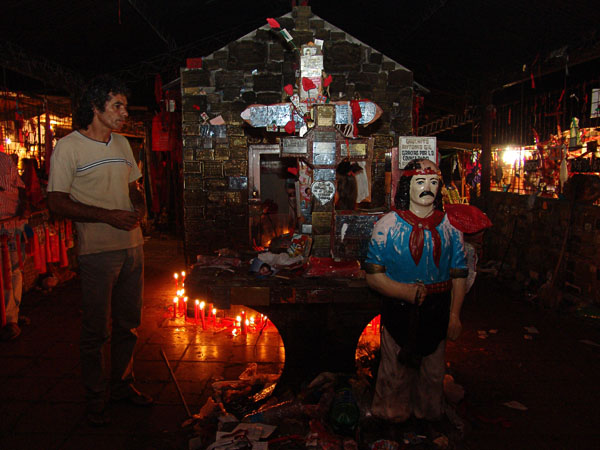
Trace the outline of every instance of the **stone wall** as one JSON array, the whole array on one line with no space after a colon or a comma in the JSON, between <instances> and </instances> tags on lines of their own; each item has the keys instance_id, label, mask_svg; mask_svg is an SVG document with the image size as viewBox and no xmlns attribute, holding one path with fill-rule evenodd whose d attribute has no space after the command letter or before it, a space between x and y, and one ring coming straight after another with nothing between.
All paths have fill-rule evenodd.
<instances>
[{"instance_id":1,"label":"stone wall","mask_svg":"<svg viewBox=\"0 0 600 450\"><path fill-rule=\"evenodd\" d=\"M297 54L279 35L266 25L204 58L202 69L181 69L184 176L184 218L186 257L193 261L198 253L211 253L218 248L244 248L248 246L248 146L252 144L274 144L283 135L249 127L243 123L240 113L251 104L271 104L287 101L282 86L295 83L299 65ZM394 144L394 136L411 134L412 118L412 72L313 14L309 7L298 7L291 13L276 20L291 33L297 47L318 38L324 41L324 70L334 78L330 90L332 100L350 100L356 97L375 101L384 111L379 120L367 127L360 127L361 136L375 136L374 155L372 167L374 207L386 202L384 188L386 155ZM219 127L202 126L202 114L211 119L221 115L227 125Z\"/></svg>"},{"instance_id":2,"label":"stone wall","mask_svg":"<svg viewBox=\"0 0 600 450\"><path fill-rule=\"evenodd\" d=\"M600 207L581 204L573 204L568 201L538 197L532 202L528 196L496 192L491 192L488 197L487 212L494 226L485 233L484 260L493 260L504 263L504 267L500 268L502 275L512 277L523 286L531 283L533 290L548 280L548 274L554 273L560 258L563 242L566 236L565 248L555 282L555 288L600 305Z\"/></svg>"}]
</instances>

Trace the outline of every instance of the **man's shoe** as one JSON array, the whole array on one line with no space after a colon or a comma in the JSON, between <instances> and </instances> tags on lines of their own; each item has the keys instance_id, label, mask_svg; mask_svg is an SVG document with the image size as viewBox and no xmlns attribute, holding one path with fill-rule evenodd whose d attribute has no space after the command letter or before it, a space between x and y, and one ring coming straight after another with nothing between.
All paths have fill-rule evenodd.
<instances>
[{"instance_id":1,"label":"man's shoe","mask_svg":"<svg viewBox=\"0 0 600 450\"><path fill-rule=\"evenodd\" d=\"M21 333L21 329L19 328L18 324L14 322L10 322L5 325L0 331L0 340L4 341L8 341L13 340L18 337Z\"/></svg>"},{"instance_id":2,"label":"man's shoe","mask_svg":"<svg viewBox=\"0 0 600 450\"><path fill-rule=\"evenodd\" d=\"M31 324L31 319L27 316L23 315L19 315L18 324L27 326Z\"/></svg>"},{"instance_id":3,"label":"man's shoe","mask_svg":"<svg viewBox=\"0 0 600 450\"><path fill-rule=\"evenodd\" d=\"M109 425L111 421L110 417L103 401L90 401L87 406L86 417L88 421L91 426L100 427Z\"/></svg>"},{"instance_id":4,"label":"man's shoe","mask_svg":"<svg viewBox=\"0 0 600 450\"><path fill-rule=\"evenodd\" d=\"M154 400L150 396L139 391L134 386L130 384L122 392L118 392L110 395L113 402L127 402L137 406L149 406L153 404Z\"/></svg>"}]
</instances>

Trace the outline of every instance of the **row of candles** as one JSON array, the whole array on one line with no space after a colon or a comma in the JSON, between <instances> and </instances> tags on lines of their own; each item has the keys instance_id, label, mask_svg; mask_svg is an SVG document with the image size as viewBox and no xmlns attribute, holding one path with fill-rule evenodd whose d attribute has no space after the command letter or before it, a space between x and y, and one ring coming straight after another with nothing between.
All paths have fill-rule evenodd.
<instances>
[{"instance_id":1,"label":"row of candles","mask_svg":"<svg viewBox=\"0 0 600 450\"><path fill-rule=\"evenodd\" d=\"M185 294L184 284L185 282L186 272L181 272L181 274L174 273L175 286L177 290L176 295L173 299L172 314L172 319L175 320L178 315L183 316L187 321L188 305L188 298ZM211 302L208 306L204 301L195 298L194 303L194 322L197 326L200 322L204 331L208 325L217 326L217 310ZM225 319L234 326L233 335L238 334L238 330L243 335L247 334L249 329L254 329L257 325L262 328L266 326L268 322L268 318L264 315L260 315L258 325L255 321L254 316L248 317L245 311L241 311L240 315L236 316L235 320ZM220 322L222 324L223 318Z\"/></svg>"}]
</instances>

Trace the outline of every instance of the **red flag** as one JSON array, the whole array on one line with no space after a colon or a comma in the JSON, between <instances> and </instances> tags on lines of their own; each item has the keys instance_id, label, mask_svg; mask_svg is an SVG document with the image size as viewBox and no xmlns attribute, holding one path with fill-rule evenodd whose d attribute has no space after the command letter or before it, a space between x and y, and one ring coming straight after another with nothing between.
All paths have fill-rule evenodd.
<instances>
[{"instance_id":1,"label":"red flag","mask_svg":"<svg viewBox=\"0 0 600 450\"><path fill-rule=\"evenodd\" d=\"M330 85L332 81L332 77L333 76L329 75L323 80L323 86L326 87Z\"/></svg>"},{"instance_id":2,"label":"red flag","mask_svg":"<svg viewBox=\"0 0 600 450\"><path fill-rule=\"evenodd\" d=\"M310 89L314 89L317 87L316 86L312 80L308 78L304 77L302 77L302 84L304 91L308 92Z\"/></svg>"},{"instance_id":3,"label":"red flag","mask_svg":"<svg viewBox=\"0 0 600 450\"><path fill-rule=\"evenodd\" d=\"M268 18L266 19L270 27L275 29L279 29L281 28L280 24L274 19L272 18Z\"/></svg>"},{"instance_id":4,"label":"red flag","mask_svg":"<svg viewBox=\"0 0 600 450\"><path fill-rule=\"evenodd\" d=\"M289 134L293 134L295 131L295 122L292 120L286 124L284 128L287 133Z\"/></svg>"},{"instance_id":5,"label":"red flag","mask_svg":"<svg viewBox=\"0 0 600 450\"><path fill-rule=\"evenodd\" d=\"M284 86L284 91L290 96L292 96L294 93L294 89L292 85L291 84L287 84L289 85Z\"/></svg>"}]
</instances>

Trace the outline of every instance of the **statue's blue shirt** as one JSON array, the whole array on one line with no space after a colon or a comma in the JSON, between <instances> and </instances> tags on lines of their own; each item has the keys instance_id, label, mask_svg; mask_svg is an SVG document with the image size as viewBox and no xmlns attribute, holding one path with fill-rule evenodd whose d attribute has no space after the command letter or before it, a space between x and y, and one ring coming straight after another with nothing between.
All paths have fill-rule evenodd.
<instances>
[{"instance_id":1,"label":"statue's blue shirt","mask_svg":"<svg viewBox=\"0 0 600 450\"><path fill-rule=\"evenodd\" d=\"M386 267L386 276L395 281L405 283L413 283L418 280L426 284L431 284L450 280L450 269L467 269L467 263L464 248L463 234L451 225L446 215L436 228L441 238L441 255L439 267L435 264L433 254L433 243L430 231L424 229L424 246L422 256L417 266L413 260L409 247L409 241L412 227L395 212L390 212L382 217L374 226L365 262Z\"/></svg>"}]
</instances>

